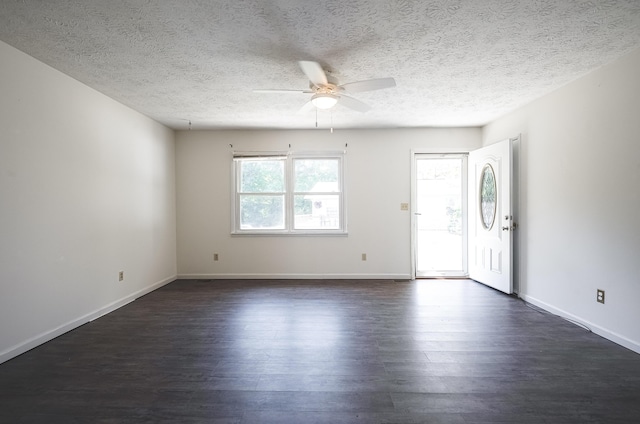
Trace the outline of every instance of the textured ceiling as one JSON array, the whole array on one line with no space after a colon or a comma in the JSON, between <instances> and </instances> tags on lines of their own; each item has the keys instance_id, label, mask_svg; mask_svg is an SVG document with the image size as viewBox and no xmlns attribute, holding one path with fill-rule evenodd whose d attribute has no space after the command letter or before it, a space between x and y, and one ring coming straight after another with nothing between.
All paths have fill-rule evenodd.
<instances>
[{"instance_id":1,"label":"textured ceiling","mask_svg":"<svg viewBox=\"0 0 640 424\"><path fill-rule=\"evenodd\" d=\"M307 89L308 81L297 65L297 60L316 60L341 83L381 77L395 77L398 87L354 95L374 108L363 115L339 105L330 111L317 112L319 127L356 128L482 125L633 50L640 47L640 0L371 0L217 0L152 1L148 0L1 0L0 5L0 39L109 96L173 128L186 128L190 119L194 128L314 128L317 113L296 114L310 95L253 93L252 88Z\"/></svg>"}]
</instances>

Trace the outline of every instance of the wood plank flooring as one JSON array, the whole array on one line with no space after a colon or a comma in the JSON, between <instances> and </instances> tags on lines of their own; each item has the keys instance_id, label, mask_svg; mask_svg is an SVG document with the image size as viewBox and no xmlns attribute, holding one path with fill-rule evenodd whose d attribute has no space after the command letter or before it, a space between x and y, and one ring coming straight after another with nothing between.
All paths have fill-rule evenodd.
<instances>
[{"instance_id":1,"label":"wood plank flooring","mask_svg":"<svg viewBox=\"0 0 640 424\"><path fill-rule=\"evenodd\" d=\"M0 423L387 423L533 423L640 423L640 356L560 318L531 309L522 302L469 280L380 281L288 280L221 281L179 280L95 321L0 365Z\"/></svg>"}]
</instances>

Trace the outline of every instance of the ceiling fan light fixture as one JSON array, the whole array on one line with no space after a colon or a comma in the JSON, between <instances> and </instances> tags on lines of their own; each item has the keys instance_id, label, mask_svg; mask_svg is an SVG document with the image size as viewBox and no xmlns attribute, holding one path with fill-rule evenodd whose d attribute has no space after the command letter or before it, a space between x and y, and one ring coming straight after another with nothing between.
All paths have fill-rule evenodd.
<instances>
[{"instance_id":1,"label":"ceiling fan light fixture","mask_svg":"<svg viewBox=\"0 0 640 424\"><path fill-rule=\"evenodd\" d=\"M335 95L327 93L318 93L311 97L311 103L316 107L320 109L329 109L336 105L338 99Z\"/></svg>"}]
</instances>

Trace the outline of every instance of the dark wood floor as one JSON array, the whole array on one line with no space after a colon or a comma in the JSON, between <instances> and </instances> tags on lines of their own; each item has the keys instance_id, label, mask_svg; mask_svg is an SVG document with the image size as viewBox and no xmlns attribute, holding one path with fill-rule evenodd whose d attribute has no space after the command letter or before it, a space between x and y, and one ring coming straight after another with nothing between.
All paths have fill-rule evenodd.
<instances>
[{"instance_id":1,"label":"dark wood floor","mask_svg":"<svg viewBox=\"0 0 640 424\"><path fill-rule=\"evenodd\" d=\"M119 310L0 365L0 422L5 423L516 423L640 423L640 356L559 318L536 311L520 301L471 281L426 280L405 282L383 281L213 281L179 280Z\"/></svg>"}]
</instances>

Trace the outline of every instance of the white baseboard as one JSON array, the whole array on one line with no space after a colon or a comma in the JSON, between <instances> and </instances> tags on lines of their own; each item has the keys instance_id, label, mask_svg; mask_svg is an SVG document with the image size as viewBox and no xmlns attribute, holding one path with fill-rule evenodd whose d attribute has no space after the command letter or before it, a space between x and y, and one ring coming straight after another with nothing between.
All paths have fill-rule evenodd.
<instances>
[{"instance_id":1,"label":"white baseboard","mask_svg":"<svg viewBox=\"0 0 640 424\"><path fill-rule=\"evenodd\" d=\"M210 279L214 280L235 279L342 279L364 279L387 280L407 280L411 279L410 274L257 274L234 274L179 274L177 279Z\"/></svg>"},{"instance_id":2,"label":"white baseboard","mask_svg":"<svg viewBox=\"0 0 640 424\"><path fill-rule=\"evenodd\" d=\"M594 333L635 352L640 354L640 343L636 342L616 333L575 315L553 306L530 296L521 294L520 297L527 302L554 314L583 325L589 328Z\"/></svg>"},{"instance_id":3,"label":"white baseboard","mask_svg":"<svg viewBox=\"0 0 640 424\"><path fill-rule=\"evenodd\" d=\"M149 286L123 298L111 303L89 315L92 317L89 320L90 322L118 309L123 306L136 300L136 299L156 290L161 287L177 279L177 275L164 279Z\"/></svg>"},{"instance_id":4,"label":"white baseboard","mask_svg":"<svg viewBox=\"0 0 640 424\"><path fill-rule=\"evenodd\" d=\"M91 312L64 324L35 336L0 353L0 364L7 361L28 351L59 336L96 319L132 302L136 299L157 289L175 280L177 276L172 276L155 283L145 288L133 293Z\"/></svg>"}]
</instances>

